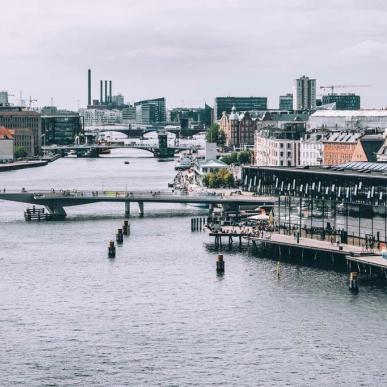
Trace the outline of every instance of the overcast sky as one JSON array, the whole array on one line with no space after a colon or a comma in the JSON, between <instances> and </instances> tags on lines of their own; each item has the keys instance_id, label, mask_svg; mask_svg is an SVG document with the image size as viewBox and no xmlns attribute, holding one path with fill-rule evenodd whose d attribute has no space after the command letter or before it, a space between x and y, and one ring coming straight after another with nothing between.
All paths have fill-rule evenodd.
<instances>
[{"instance_id":1,"label":"overcast sky","mask_svg":"<svg viewBox=\"0 0 387 387\"><path fill-rule=\"evenodd\" d=\"M38 98L38 105L48 105L52 96L55 105L74 109L87 103L87 68L92 68L93 98L98 98L100 79L113 80L113 94L121 92L130 103L139 99L166 96L168 107L204 105L204 101L212 105L215 96L268 96L270 107L278 107L278 95L291 91L293 79L304 74L317 79L318 85L343 84L369 84L373 87L354 89L337 89L342 92L360 92L363 107L387 107L387 1L382 0L137 0L0 0L0 31L1 47L0 88L18 96L22 89L24 97Z\"/></svg>"}]
</instances>

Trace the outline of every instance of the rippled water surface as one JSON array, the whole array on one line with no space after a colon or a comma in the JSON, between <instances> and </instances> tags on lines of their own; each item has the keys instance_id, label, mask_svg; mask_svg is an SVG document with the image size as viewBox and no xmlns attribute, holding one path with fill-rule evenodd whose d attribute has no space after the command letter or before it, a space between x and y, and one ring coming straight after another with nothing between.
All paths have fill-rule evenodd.
<instances>
[{"instance_id":1,"label":"rippled water surface","mask_svg":"<svg viewBox=\"0 0 387 387\"><path fill-rule=\"evenodd\" d=\"M215 253L206 233L190 233L190 217L204 210L182 205L145 205L145 218L137 218L134 204L130 236L118 250L116 260L107 260L107 244L123 221L124 204L92 204L68 209L69 218L65 222L27 223L22 219L26 205L1 201L0 206L0 385L129 385L138 386L161 385L219 385L223 386L288 385L385 385L387 381L387 294L386 290L364 284L356 297L347 291L346 275L283 263L281 280L276 279L275 261L249 255L247 251L225 251L226 274L217 278L215 271ZM69 188L98 189L102 188L163 190L174 177L173 163L158 163L154 158L131 158L128 166L122 158L91 159L61 159L47 167L2 173L0 177L0 188ZM133 151L133 155L148 155Z\"/></svg>"}]
</instances>

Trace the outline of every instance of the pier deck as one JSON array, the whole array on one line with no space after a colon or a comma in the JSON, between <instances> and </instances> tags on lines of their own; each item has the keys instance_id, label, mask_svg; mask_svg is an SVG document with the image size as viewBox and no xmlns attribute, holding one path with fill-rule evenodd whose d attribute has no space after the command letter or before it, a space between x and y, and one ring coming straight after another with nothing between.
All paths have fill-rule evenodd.
<instances>
[{"instance_id":1,"label":"pier deck","mask_svg":"<svg viewBox=\"0 0 387 387\"><path fill-rule=\"evenodd\" d=\"M314 239L304 238L299 238L299 243L297 243L297 240L292 236L275 233L271 233L270 238L252 237L249 239L256 241L272 244L294 247L306 248L314 250L324 251L329 253L333 252L344 255L353 254L365 254L362 248L358 246L349 245L345 244L340 244L340 247L327 241L323 241ZM371 255L368 251L367 255Z\"/></svg>"},{"instance_id":2,"label":"pier deck","mask_svg":"<svg viewBox=\"0 0 387 387\"><path fill-rule=\"evenodd\" d=\"M387 269L387 259L384 259L381 255L377 254L373 255L362 255L346 256L347 261L366 265L368 266L377 267L383 269Z\"/></svg>"}]
</instances>

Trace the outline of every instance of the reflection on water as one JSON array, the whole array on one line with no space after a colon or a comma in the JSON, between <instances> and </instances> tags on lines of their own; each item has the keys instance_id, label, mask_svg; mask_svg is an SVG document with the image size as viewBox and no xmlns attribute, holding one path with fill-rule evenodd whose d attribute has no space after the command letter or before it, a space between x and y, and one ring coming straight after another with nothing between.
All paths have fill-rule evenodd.
<instances>
[{"instance_id":1,"label":"reflection on water","mask_svg":"<svg viewBox=\"0 0 387 387\"><path fill-rule=\"evenodd\" d=\"M145 218L131 218L131 234L119 248L115 260L107 260L107 244L122 224L123 203L97 203L68 209L69 219L63 222L26 223L21 217L26 205L0 201L1 280L0 285L0 385L7 385L245 385L384 385L386 381L387 339L385 331L387 290L374 285L363 284L357 297L348 292L346 274L282 263L280 280L276 273L276 260L253 256L246 250L224 251L226 270L223 277L217 277L215 267L217 252L206 246L210 240L205 232L190 232L190 217L204 211L181 205L152 204L145 207ZM173 164L159 163L154 159L134 159L126 166L121 159L61 159L47 167L0 174L0 187L16 188L92 189L126 187L134 189L164 190L174 177Z\"/></svg>"}]
</instances>

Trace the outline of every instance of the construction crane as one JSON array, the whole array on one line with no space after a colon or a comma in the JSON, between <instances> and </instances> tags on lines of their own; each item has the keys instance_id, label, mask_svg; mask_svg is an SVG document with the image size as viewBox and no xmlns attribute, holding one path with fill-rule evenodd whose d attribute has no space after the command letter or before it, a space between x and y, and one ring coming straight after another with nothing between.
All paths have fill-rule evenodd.
<instances>
[{"instance_id":1,"label":"construction crane","mask_svg":"<svg viewBox=\"0 0 387 387\"><path fill-rule=\"evenodd\" d=\"M320 89L329 89L331 90L331 94L334 94L334 89L337 88L352 88L367 87L371 87L371 85L331 85L329 86L320 86Z\"/></svg>"}]
</instances>

